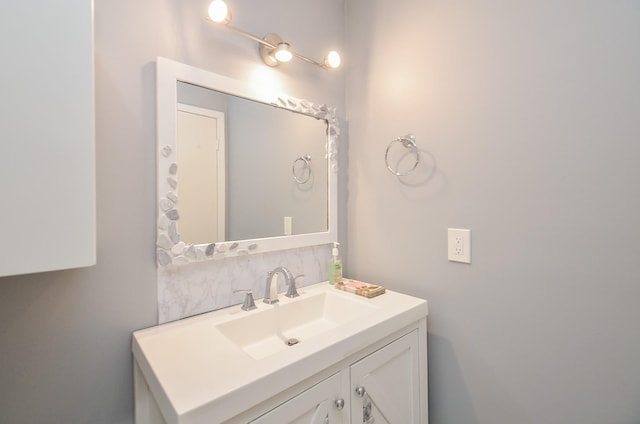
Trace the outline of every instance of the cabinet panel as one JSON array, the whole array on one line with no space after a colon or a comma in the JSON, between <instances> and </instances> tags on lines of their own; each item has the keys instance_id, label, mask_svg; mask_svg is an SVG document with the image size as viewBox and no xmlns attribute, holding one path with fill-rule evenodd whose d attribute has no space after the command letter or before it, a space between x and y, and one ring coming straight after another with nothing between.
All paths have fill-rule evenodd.
<instances>
[{"instance_id":1,"label":"cabinet panel","mask_svg":"<svg viewBox=\"0 0 640 424\"><path fill-rule=\"evenodd\" d=\"M264 415L251 422L251 424L333 424L348 423L348 401L341 395L345 390L345 379L343 373L337 373L305 391L281 405ZM336 405L337 399L345 402L340 409Z\"/></svg>"},{"instance_id":2,"label":"cabinet panel","mask_svg":"<svg viewBox=\"0 0 640 424\"><path fill-rule=\"evenodd\" d=\"M95 264L95 198L93 39L93 2L89 0L66 0L62 2L32 0L0 2L0 55L3 61L0 71L0 91L2 95L0 106L0 120L2 151L0 178L2 190L2 211L0 215L0 276L73 268Z\"/></svg>"},{"instance_id":3,"label":"cabinet panel","mask_svg":"<svg viewBox=\"0 0 640 424\"><path fill-rule=\"evenodd\" d=\"M396 424L397 423L416 424L420 422L420 376L419 363L418 334L415 330L357 362L351 366L352 406L352 423Z\"/></svg>"}]
</instances>

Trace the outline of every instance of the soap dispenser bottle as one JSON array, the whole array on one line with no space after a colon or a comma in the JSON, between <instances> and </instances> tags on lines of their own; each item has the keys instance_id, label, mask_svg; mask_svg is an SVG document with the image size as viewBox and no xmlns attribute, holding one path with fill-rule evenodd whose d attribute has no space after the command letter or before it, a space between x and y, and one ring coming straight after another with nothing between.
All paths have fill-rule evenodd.
<instances>
[{"instance_id":1,"label":"soap dispenser bottle","mask_svg":"<svg viewBox=\"0 0 640 424\"><path fill-rule=\"evenodd\" d=\"M329 264L329 283L333 285L336 284L343 284L342 269L342 262L339 256L338 246L339 244L338 242L334 242L334 246L332 250L332 257Z\"/></svg>"}]
</instances>

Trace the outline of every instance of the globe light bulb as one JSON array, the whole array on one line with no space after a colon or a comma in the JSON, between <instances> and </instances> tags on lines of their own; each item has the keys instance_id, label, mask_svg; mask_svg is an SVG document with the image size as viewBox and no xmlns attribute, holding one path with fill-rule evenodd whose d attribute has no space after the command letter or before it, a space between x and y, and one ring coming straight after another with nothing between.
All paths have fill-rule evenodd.
<instances>
[{"instance_id":1,"label":"globe light bulb","mask_svg":"<svg viewBox=\"0 0 640 424\"><path fill-rule=\"evenodd\" d=\"M290 50L290 45L287 43L282 43L278 44L275 50L274 55L275 59L279 62L288 62L292 60L293 56L292 52Z\"/></svg>"},{"instance_id":2,"label":"globe light bulb","mask_svg":"<svg viewBox=\"0 0 640 424\"><path fill-rule=\"evenodd\" d=\"M215 0L210 3L208 10L208 13L211 20L217 23L221 23L226 24L231 20L231 16L229 12L227 4L222 0Z\"/></svg>"},{"instance_id":3,"label":"globe light bulb","mask_svg":"<svg viewBox=\"0 0 640 424\"><path fill-rule=\"evenodd\" d=\"M338 52L336 51L330 51L327 55L324 62L327 67L332 68L334 69L339 67L341 63L341 58Z\"/></svg>"}]
</instances>

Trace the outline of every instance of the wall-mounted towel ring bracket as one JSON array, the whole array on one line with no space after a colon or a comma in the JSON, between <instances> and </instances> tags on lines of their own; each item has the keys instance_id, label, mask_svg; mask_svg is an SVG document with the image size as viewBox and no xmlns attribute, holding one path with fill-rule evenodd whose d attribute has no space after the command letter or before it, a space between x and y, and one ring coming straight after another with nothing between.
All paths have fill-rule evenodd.
<instances>
[{"instance_id":1,"label":"wall-mounted towel ring bracket","mask_svg":"<svg viewBox=\"0 0 640 424\"><path fill-rule=\"evenodd\" d=\"M307 154L302 156L293 161L292 169L293 177L296 183L300 184L304 184L308 182L311 176L311 167L310 163L311 159L311 155ZM301 166L302 175L298 177L296 170L297 165ZM307 172L304 172L306 168ZM301 162L300 164L297 162Z\"/></svg>"},{"instance_id":2,"label":"wall-mounted towel ring bracket","mask_svg":"<svg viewBox=\"0 0 640 424\"><path fill-rule=\"evenodd\" d=\"M412 134L408 134L397 138L389 143L386 150L385 155L385 163L387 168L393 175L398 176L404 176L408 175L414 171L417 167L419 163L420 158L418 149L415 140L415 136ZM415 161L410 169L404 172L400 172L392 167L389 163L388 155L391 148L395 143L401 143L404 148L408 149L415 154Z\"/></svg>"}]
</instances>

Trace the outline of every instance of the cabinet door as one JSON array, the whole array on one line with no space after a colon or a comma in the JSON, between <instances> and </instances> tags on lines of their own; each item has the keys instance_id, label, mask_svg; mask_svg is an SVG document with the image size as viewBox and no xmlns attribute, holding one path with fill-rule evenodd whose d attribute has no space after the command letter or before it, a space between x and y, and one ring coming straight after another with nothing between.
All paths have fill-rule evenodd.
<instances>
[{"instance_id":1,"label":"cabinet door","mask_svg":"<svg viewBox=\"0 0 640 424\"><path fill-rule=\"evenodd\" d=\"M344 388L342 374L338 373L317 384L262 416L251 422L251 424L327 424L348 423L348 402L342 395Z\"/></svg>"},{"instance_id":2,"label":"cabinet door","mask_svg":"<svg viewBox=\"0 0 640 424\"><path fill-rule=\"evenodd\" d=\"M420 377L417 329L357 362L351 366L351 387L352 423L399 424L416 424L420 422Z\"/></svg>"}]
</instances>

